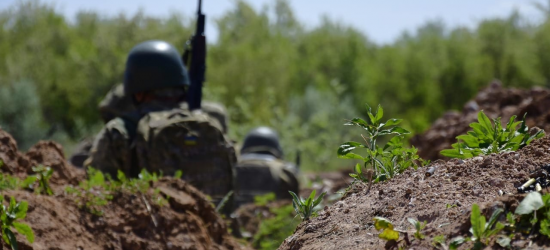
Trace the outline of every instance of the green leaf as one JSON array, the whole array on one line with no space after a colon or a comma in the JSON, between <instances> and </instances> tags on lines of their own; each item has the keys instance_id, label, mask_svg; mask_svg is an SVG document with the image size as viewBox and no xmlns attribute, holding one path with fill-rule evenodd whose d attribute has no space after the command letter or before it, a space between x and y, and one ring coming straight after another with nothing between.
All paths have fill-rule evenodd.
<instances>
[{"instance_id":1,"label":"green leaf","mask_svg":"<svg viewBox=\"0 0 550 250\"><path fill-rule=\"evenodd\" d=\"M516 209L514 213L522 215L525 214L529 214L541 208L544 204L540 193L538 192L533 192L531 193L530 193L524 198Z\"/></svg>"},{"instance_id":2,"label":"green leaf","mask_svg":"<svg viewBox=\"0 0 550 250\"><path fill-rule=\"evenodd\" d=\"M370 128L370 124L364 120L360 118L354 118L350 121L351 122L344 125L354 125L359 126L366 129L369 128Z\"/></svg>"},{"instance_id":3,"label":"green leaf","mask_svg":"<svg viewBox=\"0 0 550 250\"><path fill-rule=\"evenodd\" d=\"M414 228L417 228L418 227L419 223L416 219L412 218L407 218L408 222L412 224Z\"/></svg>"},{"instance_id":4,"label":"green leaf","mask_svg":"<svg viewBox=\"0 0 550 250\"><path fill-rule=\"evenodd\" d=\"M546 219L541 220L540 226L540 230L539 232L544 235L548 237L550 237L550 220L548 218L544 218Z\"/></svg>"},{"instance_id":5,"label":"green leaf","mask_svg":"<svg viewBox=\"0 0 550 250\"><path fill-rule=\"evenodd\" d=\"M34 235L33 231L30 226L24 223L13 222L13 225L16 230L21 234L25 236L29 243L33 243L34 241Z\"/></svg>"},{"instance_id":6,"label":"green leaf","mask_svg":"<svg viewBox=\"0 0 550 250\"><path fill-rule=\"evenodd\" d=\"M8 228L5 228L4 231L3 231L6 236L8 240L6 243L8 243L8 245L10 245L13 250L17 250L18 248L18 246L16 238L12 231Z\"/></svg>"},{"instance_id":7,"label":"green leaf","mask_svg":"<svg viewBox=\"0 0 550 250\"><path fill-rule=\"evenodd\" d=\"M377 110L376 116L375 118L376 122L373 122L373 124L378 122L382 118L384 113L383 112L382 106L379 103Z\"/></svg>"},{"instance_id":8,"label":"green leaf","mask_svg":"<svg viewBox=\"0 0 550 250\"><path fill-rule=\"evenodd\" d=\"M445 149L441 151L440 150L440 154L447 157L452 158L456 158L465 159L464 154L461 154L459 150L455 149Z\"/></svg>"},{"instance_id":9,"label":"green leaf","mask_svg":"<svg viewBox=\"0 0 550 250\"><path fill-rule=\"evenodd\" d=\"M402 121L402 119L391 119L389 120L385 123L383 127L388 127L397 125L401 123Z\"/></svg>"},{"instance_id":10,"label":"green leaf","mask_svg":"<svg viewBox=\"0 0 550 250\"><path fill-rule=\"evenodd\" d=\"M392 127L389 131L391 132L389 133L401 135L410 134L410 132L409 131L397 126L396 127Z\"/></svg>"},{"instance_id":11,"label":"green leaf","mask_svg":"<svg viewBox=\"0 0 550 250\"><path fill-rule=\"evenodd\" d=\"M499 215L503 212L503 209L499 208L497 208L492 214L490 218L485 227L486 229L491 228L492 228L495 223L498 219Z\"/></svg>"},{"instance_id":12,"label":"green leaf","mask_svg":"<svg viewBox=\"0 0 550 250\"><path fill-rule=\"evenodd\" d=\"M350 152L358 148L366 148L363 144L356 142L347 142L342 144L341 144L337 152L339 158L350 159L358 159L363 160L364 158L358 154L352 153Z\"/></svg>"},{"instance_id":13,"label":"green leaf","mask_svg":"<svg viewBox=\"0 0 550 250\"><path fill-rule=\"evenodd\" d=\"M487 130L488 134L487 134L490 138L495 139L493 136L493 126L489 118L485 115L483 111L480 111L478 114L478 120L481 125Z\"/></svg>"},{"instance_id":14,"label":"green leaf","mask_svg":"<svg viewBox=\"0 0 550 250\"><path fill-rule=\"evenodd\" d=\"M386 228L378 237L382 239L389 240L398 240L399 238L399 233L396 231L390 228Z\"/></svg>"},{"instance_id":15,"label":"green leaf","mask_svg":"<svg viewBox=\"0 0 550 250\"><path fill-rule=\"evenodd\" d=\"M121 170L117 170L117 178L120 182L124 182L123 183L127 181L126 175Z\"/></svg>"},{"instance_id":16,"label":"green leaf","mask_svg":"<svg viewBox=\"0 0 550 250\"><path fill-rule=\"evenodd\" d=\"M323 192L315 201L314 200L313 207L315 207L320 204L322 200L326 193L327 192Z\"/></svg>"},{"instance_id":17,"label":"green leaf","mask_svg":"<svg viewBox=\"0 0 550 250\"><path fill-rule=\"evenodd\" d=\"M393 229L393 227L392 223L388 219L381 217L374 217L375 225L375 229L379 231L379 230L389 228Z\"/></svg>"},{"instance_id":18,"label":"green leaf","mask_svg":"<svg viewBox=\"0 0 550 250\"><path fill-rule=\"evenodd\" d=\"M506 217L508 224L511 224L509 225L514 226L515 224L515 219L516 219L514 214L510 212L508 212L506 216Z\"/></svg>"},{"instance_id":19,"label":"green leaf","mask_svg":"<svg viewBox=\"0 0 550 250\"><path fill-rule=\"evenodd\" d=\"M33 184L37 181L37 177L35 176L28 176L26 179L21 182L20 187L25 188L32 188L32 184Z\"/></svg>"},{"instance_id":20,"label":"green leaf","mask_svg":"<svg viewBox=\"0 0 550 250\"><path fill-rule=\"evenodd\" d=\"M360 175L362 174L362 169L360 164L358 162L355 167L355 172Z\"/></svg>"},{"instance_id":21,"label":"green leaf","mask_svg":"<svg viewBox=\"0 0 550 250\"><path fill-rule=\"evenodd\" d=\"M461 136L457 136L456 139L459 140L463 141L468 147L479 147L479 141L476 137L469 135L459 135Z\"/></svg>"},{"instance_id":22,"label":"green leaf","mask_svg":"<svg viewBox=\"0 0 550 250\"><path fill-rule=\"evenodd\" d=\"M15 218L18 219L24 219L26 216L28 209L28 203L25 201L21 201L23 202L18 203L17 210L16 208L15 214Z\"/></svg>"},{"instance_id":23,"label":"green leaf","mask_svg":"<svg viewBox=\"0 0 550 250\"><path fill-rule=\"evenodd\" d=\"M467 240L461 236L459 236L452 239L449 245L449 249L451 250L455 250L456 249Z\"/></svg>"},{"instance_id":24,"label":"green leaf","mask_svg":"<svg viewBox=\"0 0 550 250\"><path fill-rule=\"evenodd\" d=\"M105 182L105 180L104 176L102 172L94 169L93 168L89 168L88 170L89 178L89 183L91 187L93 187L104 186Z\"/></svg>"},{"instance_id":25,"label":"green leaf","mask_svg":"<svg viewBox=\"0 0 550 250\"><path fill-rule=\"evenodd\" d=\"M508 237L503 235L499 235L496 240L497 244L504 248L508 248L511 247L510 242L511 244L511 239Z\"/></svg>"},{"instance_id":26,"label":"green leaf","mask_svg":"<svg viewBox=\"0 0 550 250\"><path fill-rule=\"evenodd\" d=\"M485 230L485 225L486 221L484 216L482 216L479 208L477 204L473 204L472 207L471 216L470 221L471 219L472 233L473 235L476 239L480 240Z\"/></svg>"},{"instance_id":27,"label":"green leaf","mask_svg":"<svg viewBox=\"0 0 550 250\"><path fill-rule=\"evenodd\" d=\"M181 178L183 173L182 170L177 170L174 175L175 180L176 179L180 179Z\"/></svg>"}]
</instances>

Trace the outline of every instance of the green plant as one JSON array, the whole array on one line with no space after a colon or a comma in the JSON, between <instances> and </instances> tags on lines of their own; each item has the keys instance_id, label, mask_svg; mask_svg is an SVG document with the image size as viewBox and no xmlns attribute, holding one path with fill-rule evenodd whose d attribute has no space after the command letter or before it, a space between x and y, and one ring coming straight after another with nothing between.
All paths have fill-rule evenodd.
<instances>
[{"instance_id":1,"label":"green plant","mask_svg":"<svg viewBox=\"0 0 550 250\"><path fill-rule=\"evenodd\" d=\"M38 180L39 184L38 188L38 192L49 195L53 195L53 192L49 184L49 180L51 177L53 173L53 169L49 168L51 167L46 167L42 165L37 166L39 167L32 167L33 172L37 173L36 174L36 180Z\"/></svg>"},{"instance_id":2,"label":"green plant","mask_svg":"<svg viewBox=\"0 0 550 250\"><path fill-rule=\"evenodd\" d=\"M539 192L532 192L527 195L520 203L516 209L514 213L520 216L518 222L513 224L517 231L529 233L533 231L537 231L541 234L550 237L550 195L546 193L543 197ZM517 218L510 216L508 220L511 225Z\"/></svg>"},{"instance_id":3,"label":"green plant","mask_svg":"<svg viewBox=\"0 0 550 250\"><path fill-rule=\"evenodd\" d=\"M324 192L316 199L315 200L316 190L313 190L309 197L307 199L303 199L290 190L289 192L293 198L292 203L293 207L297 214L298 215L303 219L301 220L307 220L313 215L315 215L315 210L314 212L315 207L321 203L323 198L326 193Z\"/></svg>"},{"instance_id":4,"label":"green plant","mask_svg":"<svg viewBox=\"0 0 550 250\"><path fill-rule=\"evenodd\" d=\"M75 201L78 207L87 211L97 216L102 216L103 214L101 207L105 206L113 197L109 191L109 187L105 181L105 177L102 172L95 169L91 167L87 168L88 179L80 182L78 187L69 186L64 190L68 193L76 196Z\"/></svg>"},{"instance_id":5,"label":"green plant","mask_svg":"<svg viewBox=\"0 0 550 250\"><path fill-rule=\"evenodd\" d=\"M277 249L285 239L291 235L299 223L299 220L295 220L294 210L291 204L279 207L271 207L269 212L275 216L267 218L262 218L257 232L254 236L252 242L252 246L256 249L266 250Z\"/></svg>"},{"instance_id":6,"label":"green plant","mask_svg":"<svg viewBox=\"0 0 550 250\"><path fill-rule=\"evenodd\" d=\"M424 239L425 237L421 232L425 227L427 223L425 220L423 223L422 223L413 218L407 218L408 222L412 224L416 231L415 230L414 237L417 239Z\"/></svg>"},{"instance_id":7,"label":"green plant","mask_svg":"<svg viewBox=\"0 0 550 250\"><path fill-rule=\"evenodd\" d=\"M454 250L458 249L459 246L465 242L466 242L466 239L460 236L453 238L450 242L448 246L446 244L446 238L444 235L440 235L433 238L433 240L432 245L435 247L439 247L439 246L445 250Z\"/></svg>"},{"instance_id":8,"label":"green plant","mask_svg":"<svg viewBox=\"0 0 550 250\"><path fill-rule=\"evenodd\" d=\"M270 202L276 200L276 196L275 193L271 192L263 195L258 195L254 197L254 204L258 206L265 206Z\"/></svg>"},{"instance_id":9,"label":"green plant","mask_svg":"<svg viewBox=\"0 0 550 250\"><path fill-rule=\"evenodd\" d=\"M478 248L484 244L488 243L489 238L495 235L502 230L505 226L501 223L497 221L499 216L503 211L502 209L498 208L494 211L489 220L486 223L486 217L482 216L478 205L473 203L470 220L472 226L470 230L473 236L471 240L475 241Z\"/></svg>"},{"instance_id":10,"label":"green plant","mask_svg":"<svg viewBox=\"0 0 550 250\"><path fill-rule=\"evenodd\" d=\"M341 144L337 151L338 157L346 159L358 159L364 162L363 166L368 169L373 169L375 176L375 182L382 181L393 177L411 167L418 168L416 161L424 163L417 154L417 150L414 147L410 148L404 148L402 140L405 135L411 133L398 125L403 121L400 119L390 119L385 122L381 122L383 115L383 108L379 105L376 113L373 113L370 106L366 105L369 119L366 121L360 118L354 118L344 125L352 125L360 127L366 131L366 135L361 135L365 143L351 141ZM360 166L356 165L354 174L350 174L355 180L364 182L371 181L370 177L365 178L362 173ZM377 143L382 136L392 136L390 140L382 147L378 146ZM365 156L351 152L360 148L367 150Z\"/></svg>"},{"instance_id":11,"label":"green plant","mask_svg":"<svg viewBox=\"0 0 550 250\"><path fill-rule=\"evenodd\" d=\"M13 250L18 250L17 240L12 230L12 228L21 234L25 236L30 243L34 243L34 234L32 229L29 225L20 222L16 222L16 220L23 219L25 218L27 213L28 207L28 203L25 201L20 202L16 202L15 198L11 197L8 208L2 204L0 214L0 219L2 223L2 237L5 243L11 246ZM4 202L4 197L0 195L0 202Z\"/></svg>"},{"instance_id":12,"label":"green plant","mask_svg":"<svg viewBox=\"0 0 550 250\"><path fill-rule=\"evenodd\" d=\"M399 232L395 230L393 225L392 222L385 218L381 217L374 217L375 224L375 229L379 231L384 230L377 236L380 238L386 240L398 240L399 236Z\"/></svg>"},{"instance_id":13,"label":"green plant","mask_svg":"<svg viewBox=\"0 0 550 250\"><path fill-rule=\"evenodd\" d=\"M503 152L514 151L527 145L535 139L541 138L545 134L543 130L539 130L531 135L530 135L528 126L526 125L525 114L522 121L515 122L516 116L512 116L506 126L502 128L500 117L493 120L492 124L490 120L481 110L478 114L478 122L471 123L470 126L473 130L464 135L457 136L458 143L452 144L453 149L446 149L439 152L444 156L465 159L480 155L487 155L493 153L499 153ZM520 128L516 129L518 125Z\"/></svg>"}]
</instances>

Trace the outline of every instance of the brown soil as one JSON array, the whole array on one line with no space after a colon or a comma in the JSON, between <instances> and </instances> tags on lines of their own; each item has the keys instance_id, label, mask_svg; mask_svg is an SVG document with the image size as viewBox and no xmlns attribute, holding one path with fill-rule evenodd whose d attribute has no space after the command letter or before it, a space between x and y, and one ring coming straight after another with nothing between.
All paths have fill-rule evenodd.
<instances>
[{"instance_id":1,"label":"brown soil","mask_svg":"<svg viewBox=\"0 0 550 250\"><path fill-rule=\"evenodd\" d=\"M456 136L463 134L470 130L469 124L476 121L478 112L482 109L486 115L491 118L502 117L501 121L506 124L511 116L516 115L516 121L521 120L526 112L527 125L530 127L536 126L550 132L550 95L550 90L537 87L530 89L503 88L499 82L493 82L489 86L478 93L476 97L465 104L463 108L462 112L452 111L446 113L440 118L434 122L430 128L422 134L417 135L411 139L411 144L419 149L419 154L422 158L431 160L444 159L439 153L441 150L451 148L451 144L456 142Z\"/></svg>"},{"instance_id":2,"label":"brown soil","mask_svg":"<svg viewBox=\"0 0 550 250\"><path fill-rule=\"evenodd\" d=\"M550 136L547 136L516 152L472 158L464 161L455 159L447 162L439 160L432 163L430 167L436 167L435 173L429 177L425 176L426 168L416 170L409 170L389 181L373 185L368 195L364 186L359 186L359 191L347 193L346 197L320 212L318 217L302 223L297 227L295 234L287 238L279 249L381 249L388 247L387 242L378 238L378 234L373 225L373 217L378 216L390 219L398 230L413 230L406 218L410 217L429 222L424 232L428 236L425 240L413 242L410 248L419 249L433 249L431 245L433 237L443 234L450 238L457 235L469 236L469 212L473 203L490 208L496 200L503 199L509 206L516 206L521 197L516 196L516 187L528 179L528 174L542 165L550 162ZM539 246L550 247L549 243L537 241L531 247L535 250ZM517 245L526 244L530 242L517 237L513 243ZM467 249L472 246L465 244L459 249ZM487 218L490 214L490 209L485 209Z\"/></svg>"},{"instance_id":3,"label":"brown soil","mask_svg":"<svg viewBox=\"0 0 550 250\"><path fill-rule=\"evenodd\" d=\"M28 214L24 221L33 228L35 235L35 242L30 245L22 235L16 234L20 249L246 249L230 236L225 223L207 200L205 196L193 187L178 179L164 178L154 184L153 188L147 194L131 193L125 191L115 194L113 200L102 208L104 215L97 216L78 208L75 201L78 197L64 192L65 187L71 184L76 185L86 174L81 170L73 167L65 161L61 145L51 142L40 142L34 146L25 154L18 152L16 143L10 135L0 129L0 158L4 163L2 171L23 178L32 173L31 167L40 164L52 167L55 171L50 182L55 192L53 196L38 195L28 191L21 190L3 191L4 197L14 196L18 201L27 201L29 205ZM161 195L168 199L168 204L162 205L156 202L153 189L157 189ZM146 209L146 204L150 205L150 210Z\"/></svg>"}]
</instances>

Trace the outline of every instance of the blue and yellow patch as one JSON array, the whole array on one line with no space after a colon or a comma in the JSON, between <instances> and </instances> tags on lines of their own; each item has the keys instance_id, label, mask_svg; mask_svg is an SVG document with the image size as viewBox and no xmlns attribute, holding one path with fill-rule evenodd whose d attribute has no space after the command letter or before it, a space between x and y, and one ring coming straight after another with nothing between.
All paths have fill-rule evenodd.
<instances>
[{"instance_id":1,"label":"blue and yellow patch","mask_svg":"<svg viewBox=\"0 0 550 250\"><path fill-rule=\"evenodd\" d=\"M197 137L195 136L186 136L184 139L185 146L186 145L197 145Z\"/></svg>"}]
</instances>

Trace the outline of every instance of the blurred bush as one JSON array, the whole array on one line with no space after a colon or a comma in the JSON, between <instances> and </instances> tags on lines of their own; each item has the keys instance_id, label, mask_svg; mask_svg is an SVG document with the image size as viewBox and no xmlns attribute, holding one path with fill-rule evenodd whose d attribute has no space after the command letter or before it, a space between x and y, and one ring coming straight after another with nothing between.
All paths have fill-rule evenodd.
<instances>
[{"instance_id":1,"label":"blurred bush","mask_svg":"<svg viewBox=\"0 0 550 250\"><path fill-rule=\"evenodd\" d=\"M458 109L482 87L495 78L499 79L507 86L526 87L550 84L550 52L550 19L536 25L514 11L508 17L483 20L473 29L461 27L449 28L441 21L430 21L413 31L404 32L393 44L376 45L354 27L323 17L319 27L307 28L297 20L287 1L278 0L257 11L244 1L236 1L234 7L216 20L220 38L209 45L205 99L222 102L231 111L231 136L238 141L250 128L260 125L274 126L281 134L288 159L293 159L298 149L302 152L303 169L335 169L341 164L352 164L337 160L333 149L344 139L352 139L342 126L345 118L362 116L364 103L375 105L380 103L389 117L403 118L407 123L402 125L414 132L421 132L447 109ZM68 20L54 6L37 1L21 1L0 12L0 84L2 96L13 97L12 92L26 84L34 83L35 98L2 100L0 122L26 145L35 140L65 133L72 142L93 133L101 124L96 106L108 90L121 81L127 52L137 43L151 39L163 39L172 43L181 50L186 39L192 34L193 18L176 13L160 18L149 17L141 12L108 16L84 10ZM32 112L24 118L26 122L12 120L9 113L33 108ZM11 103L7 109L4 102Z\"/></svg>"}]
</instances>

